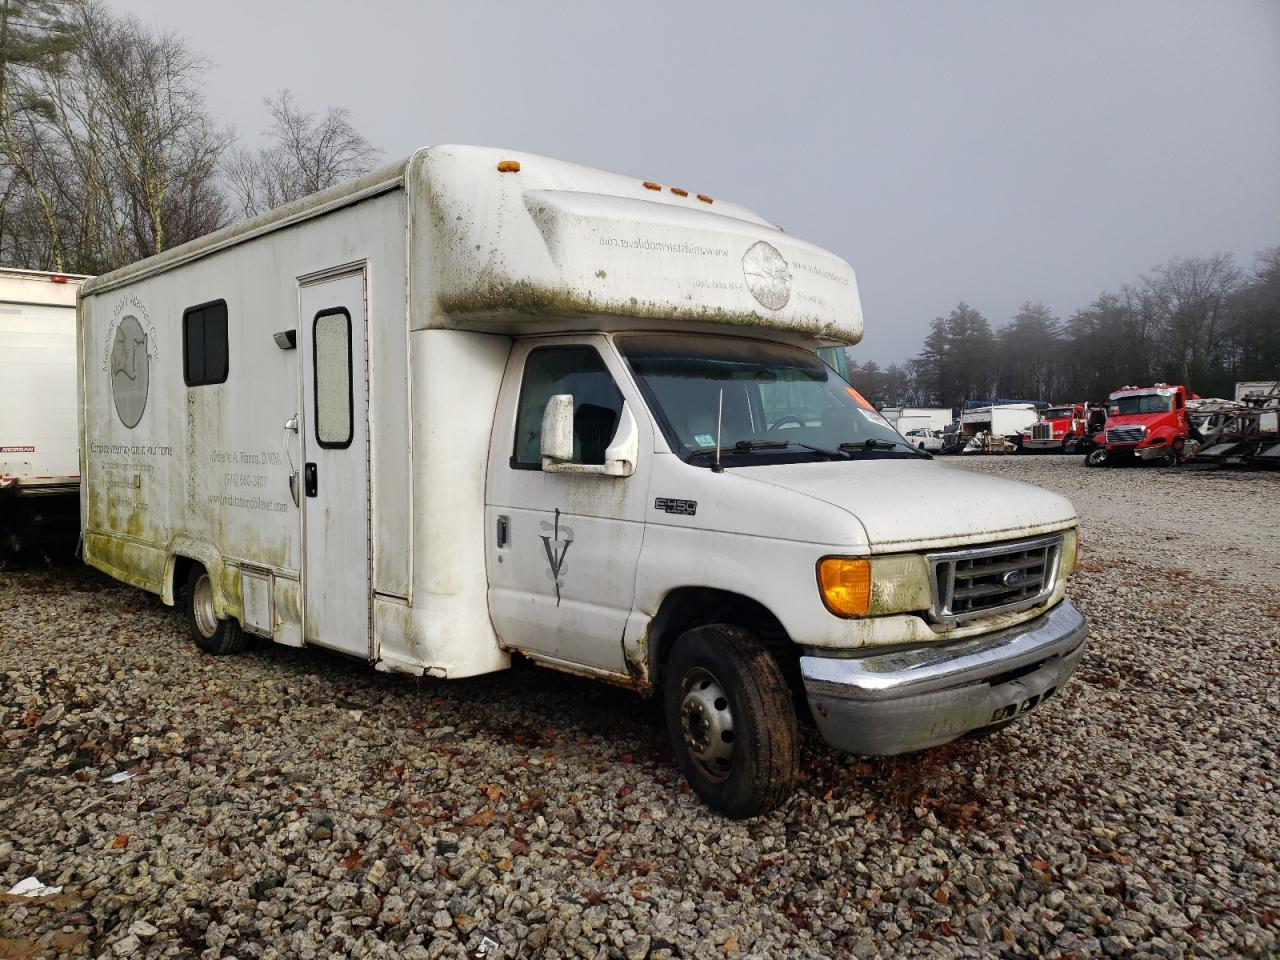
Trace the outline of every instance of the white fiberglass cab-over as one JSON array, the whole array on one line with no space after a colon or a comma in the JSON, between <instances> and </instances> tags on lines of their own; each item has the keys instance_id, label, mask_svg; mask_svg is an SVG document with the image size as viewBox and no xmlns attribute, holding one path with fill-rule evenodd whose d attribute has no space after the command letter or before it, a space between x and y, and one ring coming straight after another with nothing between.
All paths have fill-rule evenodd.
<instances>
[{"instance_id":1,"label":"white fiberglass cab-over","mask_svg":"<svg viewBox=\"0 0 1280 960\"><path fill-rule=\"evenodd\" d=\"M450 679L504 669L514 656L661 697L680 767L700 797L732 817L752 816L785 800L797 774L797 694L830 744L853 753L893 753L931 746L1026 714L1066 682L1083 651L1085 622L1063 595L1076 558L1076 515L1068 501L1034 487L945 468L909 445L815 351L859 341L863 322L853 270L839 257L784 233L747 209L708 195L507 150L445 146L86 283L79 313L84 555L90 564L186 608L195 643L213 654L243 649L248 632L282 644L336 649L382 669Z\"/></svg>"}]
</instances>

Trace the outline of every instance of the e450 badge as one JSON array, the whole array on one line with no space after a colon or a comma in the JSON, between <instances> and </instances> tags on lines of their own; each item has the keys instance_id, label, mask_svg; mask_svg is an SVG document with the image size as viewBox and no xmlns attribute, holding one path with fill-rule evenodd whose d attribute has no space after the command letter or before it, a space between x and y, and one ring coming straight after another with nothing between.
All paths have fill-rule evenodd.
<instances>
[{"instance_id":1,"label":"e450 badge","mask_svg":"<svg viewBox=\"0 0 1280 960\"><path fill-rule=\"evenodd\" d=\"M669 498L656 498L654 506L658 510L671 514L691 516L696 515L697 501Z\"/></svg>"}]
</instances>

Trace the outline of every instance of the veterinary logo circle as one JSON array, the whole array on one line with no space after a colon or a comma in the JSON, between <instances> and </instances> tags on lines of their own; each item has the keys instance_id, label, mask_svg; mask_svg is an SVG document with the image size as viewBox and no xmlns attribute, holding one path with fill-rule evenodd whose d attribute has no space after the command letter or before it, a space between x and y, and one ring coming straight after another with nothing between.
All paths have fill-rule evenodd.
<instances>
[{"instance_id":1,"label":"veterinary logo circle","mask_svg":"<svg viewBox=\"0 0 1280 960\"><path fill-rule=\"evenodd\" d=\"M771 310L781 309L789 300L792 275L786 260L774 246L764 241L758 241L747 250L742 259L744 277L749 290L760 304Z\"/></svg>"},{"instance_id":2,"label":"veterinary logo circle","mask_svg":"<svg viewBox=\"0 0 1280 960\"><path fill-rule=\"evenodd\" d=\"M110 359L110 380L115 409L123 425L131 430L139 423L146 406L149 389L149 347L147 335L136 317L130 314L122 318L115 332Z\"/></svg>"}]
</instances>

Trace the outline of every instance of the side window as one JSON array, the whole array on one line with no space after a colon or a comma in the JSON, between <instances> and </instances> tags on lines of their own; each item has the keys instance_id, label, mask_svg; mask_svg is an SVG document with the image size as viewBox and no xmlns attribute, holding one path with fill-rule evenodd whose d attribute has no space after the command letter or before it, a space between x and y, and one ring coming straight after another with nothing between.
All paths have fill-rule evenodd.
<instances>
[{"instance_id":1,"label":"side window","mask_svg":"<svg viewBox=\"0 0 1280 960\"><path fill-rule=\"evenodd\" d=\"M228 351L227 308L225 301L220 300L188 308L183 315L183 339L184 381L189 386L224 383L228 378Z\"/></svg>"},{"instance_id":2,"label":"side window","mask_svg":"<svg viewBox=\"0 0 1280 960\"><path fill-rule=\"evenodd\" d=\"M351 444L353 435L353 402L351 328L350 315L344 308L318 313L313 324L313 343L315 427L316 440L323 448L345 448Z\"/></svg>"},{"instance_id":3,"label":"side window","mask_svg":"<svg viewBox=\"0 0 1280 960\"><path fill-rule=\"evenodd\" d=\"M514 450L510 465L516 469L541 469L541 427L544 412L551 395L571 393L574 398L574 463L603 465L605 452L617 429L623 404L622 396L595 348L587 346L538 347L527 356L517 411Z\"/></svg>"}]
</instances>

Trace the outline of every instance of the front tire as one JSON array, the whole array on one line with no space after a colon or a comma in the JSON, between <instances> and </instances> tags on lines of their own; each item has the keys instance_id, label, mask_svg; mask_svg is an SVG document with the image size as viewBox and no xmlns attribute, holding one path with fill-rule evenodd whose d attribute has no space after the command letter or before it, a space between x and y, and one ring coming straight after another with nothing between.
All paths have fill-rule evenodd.
<instances>
[{"instance_id":1,"label":"front tire","mask_svg":"<svg viewBox=\"0 0 1280 960\"><path fill-rule=\"evenodd\" d=\"M193 641L203 652L217 656L242 652L248 646L248 638L236 620L218 618L214 609L212 583L207 571L197 564L192 568L188 578L185 593L185 604L189 630Z\"/></svg>"},{"instance_id":2,"label":"front tire","mask_svg":"<svg viewBox=\"0 0 1280 960\"><path fill-rule=\"evenodd\" d=\"M1100 467L1108 463L1109 455L1107 448L1103 447L1098 447L1089 452L1085 459L1085 463L1086 467Z\"/></svg>"},{"instance_id":3,"label":"front tire","mask_svg":"<svg viewBox=\"0 0 1280 960\"><path fill-rule=\"evenodd\" d=\"M712 808L733 819L746 819L777 809L791 794L798 773L799 741L795 708L781 668L761 642L746 630L732 625L717 624L690 629L677 640L666 668L663 695L668 732L682 773L698 796Z\"/></svg>"}]
</instances>

